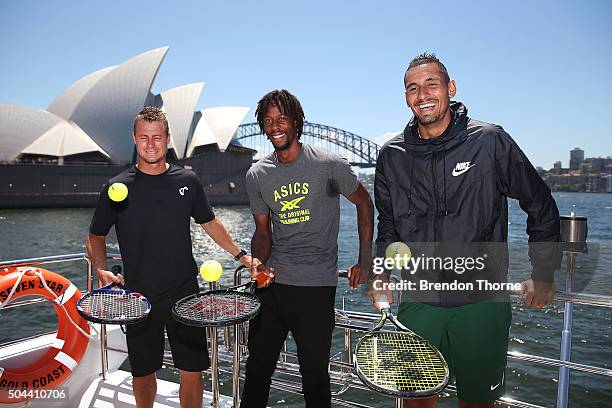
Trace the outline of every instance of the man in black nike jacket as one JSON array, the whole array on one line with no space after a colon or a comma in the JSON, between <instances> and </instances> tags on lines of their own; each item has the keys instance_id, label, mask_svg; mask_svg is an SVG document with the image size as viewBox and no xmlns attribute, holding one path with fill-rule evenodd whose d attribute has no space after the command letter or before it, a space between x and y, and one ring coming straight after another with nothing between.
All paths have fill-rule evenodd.
<instances>
[{"instance_id":1,"label":"man in black nike jacket","mask_svg":"<svg viewBox=\"0 0 612 408\"><path fill-rule=\"evenodd\" d=\"M439 257L441 262L402 275L439 284L457 282L476 284L476 278L498 283L506 280L508 265L507 241L508 229L508 197L518 199L521 207L528 215L529 255L533 269L530 279L522 283L520 294L526 305L540 307L552 302L554 291L554 272L560 265L558 210L549 190L525 155L510 136L499 126L478 121L467 117L467 108L459 102L450 102L456 93L456 81L450 80L447 70L434 54L422 54L412 60L404 77L406 100L414 115L402 133L384 145L378 157L375 180L375 200L379 215L377 243L377 256L382 257L391 242L403 242L412 248L412 256ZM460 407L488 407L505 392L504 374L511 316L509 301L499 292L478 290L461 292L448 287L441 290L411 291L400 305L398 316L403 323L442 351L455 378ZM460 253L473 255L477 260L480 253L483 267L459 271L456 267ZM370 294L376 302L387 277L385 273L372 276L373 285ZM404 402L406 406L435 406L437 397ZM448 259L452 259L451 268L441 263Z\"/></svg>"}]
</instances>

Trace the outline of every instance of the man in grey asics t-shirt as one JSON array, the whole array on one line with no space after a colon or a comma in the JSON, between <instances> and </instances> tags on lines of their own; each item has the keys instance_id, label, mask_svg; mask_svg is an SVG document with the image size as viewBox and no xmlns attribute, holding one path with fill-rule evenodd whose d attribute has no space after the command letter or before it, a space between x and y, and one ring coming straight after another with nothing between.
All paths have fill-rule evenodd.
<instances>
[{"instance_id":1,"label":"man in grey asics t-shirt","mask_svg":"<svg viewBox=\"0 0 612 408\"><path fill-rule=\"evenodd\" d=\"M304 117L299 101L286 90L276 90L267 94L259 101L256 114L260 127L274 145L274 153L254 164L247 174L246 183L256 227L251 246L253 256L262 261L257 273L265 273L276 279L266 288L256 290L262 305L259 315L251 321L249 329L249 355L246 365L246 378L241 407L257 408L267 406L270 383L282 345L290 330L296 343L306 407L331 408L331 398L328 368L332 332L335 320L334 309L338 270L337 259L340 210L340 193L356 205L360 245L358 263L349 269L350 285L354 287L365 282L371 266L371 244L373 232L373 206L369 194L359 182L346 159L322 149L300 143Z\"/></svg>"},{"instance_id":2,"label":"man in grey asics t-shirt","mask_svg":"<svg viewBox=\"0 0 612 408\"><path fill-rule=\"evenodd\" d=\"M277 161L274 153L253 165L247 174L247 188L249 195L252 214L271 214L273 249L266 265L274 270L276 283L300 286L336 286L338 277L337 252L337 241L340 215L339 206L339 194L348 196L357 190L359 183L347 160L320 148L303 144L300 155L292 162L285 164Z\"/></svg>"}]
</instances>

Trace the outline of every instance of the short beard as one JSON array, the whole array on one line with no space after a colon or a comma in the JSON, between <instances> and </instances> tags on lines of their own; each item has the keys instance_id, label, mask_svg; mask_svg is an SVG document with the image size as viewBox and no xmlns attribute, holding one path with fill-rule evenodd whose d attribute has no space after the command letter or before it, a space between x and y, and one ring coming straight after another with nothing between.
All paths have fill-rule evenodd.
<instances>
[{"instance_id":1,"label":"short beard","mask_svg":"<svg viewBox=\"0 0 612 408\"><path fill-rule=\"evenodd\" d=\"M274 146L274 150L278 152L279 151L281 151L289 149L291 145L291 141L287 140L286 143L278 147Z\"/></svg>"},{"instance_id":2,"label":"short beard","mask_svg":"<svg viewBox=\"0 0 612 408\"><path fill-rule=\"evenodd\" d=\"M426 125L428 125L434 123L443 119L445 115L444 115L441 111L438 115L426 117L424 121L416 115L415 115L419 124Z\"/></svg>"},{"instance_id":3,"label":"short beard","mask_svg":"<svg viewBox=\"0 0 612 408\"><path fill-rule=\"evenodd\" d=\"M286 142L282 145L278 147L272 142L272 138L269 137L269 139L273 146L276 152L286 150L290 148L291 144L293 139L290 139L287 135L286 137Z\"/></svg>"}]
</instances>

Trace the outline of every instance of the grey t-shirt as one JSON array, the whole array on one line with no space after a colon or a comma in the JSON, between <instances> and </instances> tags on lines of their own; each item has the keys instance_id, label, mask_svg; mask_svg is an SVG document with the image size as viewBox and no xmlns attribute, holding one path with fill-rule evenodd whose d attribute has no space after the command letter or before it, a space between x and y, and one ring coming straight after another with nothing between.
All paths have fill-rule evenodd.
<instances>
[{"instance_id":1,"label":"grey t-shirt","mask_svg":"<svg viewBox=\"0 0 612 408\"><path fill-rule=\"evenodd\" d=\"M347 160L323 149L303 144L301 152L297 159L285 165L276 160L274 153L254 164L246 174L246 183L252 213L258 215L271 215L273 239L271 254L266 266L274 268L276 276L275 281L279 283L298 286L337 286L337 241L339 226L339 194L347 196L355 191L359 183Z\"/></svg>"}]
</instances>

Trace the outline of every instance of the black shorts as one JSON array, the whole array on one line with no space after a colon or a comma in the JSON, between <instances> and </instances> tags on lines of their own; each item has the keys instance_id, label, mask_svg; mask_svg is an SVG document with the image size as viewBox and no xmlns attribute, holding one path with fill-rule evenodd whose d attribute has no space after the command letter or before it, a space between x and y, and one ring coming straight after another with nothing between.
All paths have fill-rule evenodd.
<instances>
[{"instance_id":1,"label":"black shorts","mask_svg":"<svg viewBox=\"0 0 612 408\"><path fill-rule=\"evenodd\" d=\"M331 407L331 394L329 370L330 351L335 320L335 286L304 287L273 283L269 288L256 290L261 303L260 313L250 322L248 344L249 354L246 364L246 378L242 394L241 407L266 407L268 402L271 378L277 365L278 357L288 333L291 332L296 344L300 371L302 375L302 387L306 407Z\"/></svg>"},{"instance_id":2,"label":"black shorts","mask_svg":"<svg viewBox=\"0 0 612 408\"><path fill-rule=\"evenodd\" d=\"M186 325L175 321L171 312L171 305L156 305L152 301L152 309L148 317L145 321L127 326L127 342L131 372L134 377L145 376L155 372L162 367L165 343L164 334L164 328L166 329L175 367L181 370L192 372L204 371L210 367L210 360L207 347L205 329ZM191 290L186 293L177 294L175 301L194 292Z\"/></svg>"}]
</instances>

